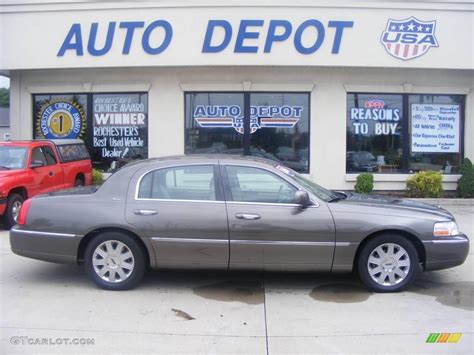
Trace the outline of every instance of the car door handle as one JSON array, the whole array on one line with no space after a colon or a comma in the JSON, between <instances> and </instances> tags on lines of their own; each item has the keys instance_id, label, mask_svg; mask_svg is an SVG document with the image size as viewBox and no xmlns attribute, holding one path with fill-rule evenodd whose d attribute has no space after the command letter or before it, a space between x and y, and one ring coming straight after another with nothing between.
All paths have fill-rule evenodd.
<instances>
[{"instance_id":1,"label":"car door handle","mask_svg":"<svg viewBox=\"0 0 474 355\"><path fill-rule=\"evenodd\" d=\"M257 220L261 218L261 216L257 214L245 213L238 213L234 216L238 219L251 220Z\"/></svg>"},{"instance_id":2,"label":"car door handle","mask_svg":"<svg viewBox=\"0 0 474 355\"><path fill-rule=\"evenodd\" d=\"M136 215L147 216L157 215L158 213L158 211L154 210L134 210L134 214Z\"/></svg>"},{"instance_id":3,"label":"car door handle","mask_svg":"<svg viewBox=\"0 0 474 355\"><path fill-rule=\"evenodd\" d=\"M49 176L53 176L53 172L51 170L49 173Z\"/></svg>"}]
</instances>

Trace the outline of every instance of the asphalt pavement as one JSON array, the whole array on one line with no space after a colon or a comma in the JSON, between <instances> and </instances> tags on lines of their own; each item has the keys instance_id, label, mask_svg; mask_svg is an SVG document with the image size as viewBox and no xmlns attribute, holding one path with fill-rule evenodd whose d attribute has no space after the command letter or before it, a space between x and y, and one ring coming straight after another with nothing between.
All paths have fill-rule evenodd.
<instances>
[{"instance_id":1,"label":"asphalt pavement","mask_svg":"<svg viewBox=\"0 0 474 355\"><path fill-rule=\"evenodd\" d=\"M172 271L149 271L139 287L131 291L115 292L101 290L89 281L81 267L48 263L20 257L11 253L7 231L0 231L0 354L21 353L161 353L222 354L226 353L259 354L306 353L310 354L333 353L461 353L474 354L474 258L472 249L465 264L449 270L423 273L407 291L394 294L376 294L367 291L354 275L339 275L291 273ZM461 229L472 238L474 234L474 205L447 203L446 207L455 214ZM461 333L457 343L426 343L430 333Z\"/></svg>"}]
</instances>

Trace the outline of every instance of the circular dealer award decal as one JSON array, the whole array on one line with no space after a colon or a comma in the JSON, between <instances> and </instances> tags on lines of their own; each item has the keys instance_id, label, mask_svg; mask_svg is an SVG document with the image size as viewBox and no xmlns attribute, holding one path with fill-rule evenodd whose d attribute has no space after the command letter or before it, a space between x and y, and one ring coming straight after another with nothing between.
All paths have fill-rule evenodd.
<instances>
[{"instance_id":1,"label":"circular dealer award decal","mask_svg":"<svg viewBox=\"0 0 474 355\"><path fill-rule=\"evenodd\" d=\"M47 139L73 139L78 138L84 134L85 130L85 116L80 105L73 101L61 99L57 99L49 102L42 106L42 107L38 114L36 131L39 137Z\"/></svg>"}]
</instances>

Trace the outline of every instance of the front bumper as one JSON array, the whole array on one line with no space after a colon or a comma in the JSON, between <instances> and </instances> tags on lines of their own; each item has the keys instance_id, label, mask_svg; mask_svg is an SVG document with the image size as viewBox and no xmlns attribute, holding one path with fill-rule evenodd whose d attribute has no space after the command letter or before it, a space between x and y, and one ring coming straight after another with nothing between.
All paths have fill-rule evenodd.
<instances>
[{"instance_id":1,"label":"front bumper","mask_svg":"<svg viewBox=\"0 0 474 355\"><path fill-rule=\"evenodd\" d=\"M15 254L30 258L57 263L77 263L77 253L79 244L81 237L73 234L38 231L22 229L21 227L15 226L10 231L10 239L11 249Z\"/></svg>"},{"instance_id":2,"label":"front bumper","mask_svg":"<svg viewBox=\"0 0 474 355\"><path fill-rule=\"evenodd\" d=\"M436 239L423 241L426 255L425 269L426 271L433 270L437 270L449 268L460 265L466 260L469 250L469 240L467 236L461 233L460 235L451 237L441 237Z\"/></svg>"}]
</instances>

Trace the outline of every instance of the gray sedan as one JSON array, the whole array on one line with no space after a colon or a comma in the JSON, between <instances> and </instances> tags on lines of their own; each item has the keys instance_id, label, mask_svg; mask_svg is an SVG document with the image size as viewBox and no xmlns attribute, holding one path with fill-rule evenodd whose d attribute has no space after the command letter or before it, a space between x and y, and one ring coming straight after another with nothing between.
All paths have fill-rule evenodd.
<instances>
[{"instance_id":1,"label":"gray sedan","mask_svg":"<svg viewBox=\"0 0 474 355\"><path fill-rule=\"evenodd\" d=\"M220 155L158 158L129 164L115 173L98 189L89 188L40 196L26 201L21 210L17 225L10 232L11 248L15 254L46 261L84 265L86 272L97 285L106 289L119 290L131 288L139 282L147 268L231 269L346 272L357 271L361 279L370 289L381 292L399 291L409 284L419 271L443 269L462 264L468 255L469 239L459 231L453 215L440 207L412 201L335 192L325 189L277 162L262 159Z\"/></svg>"}]
</instances>

